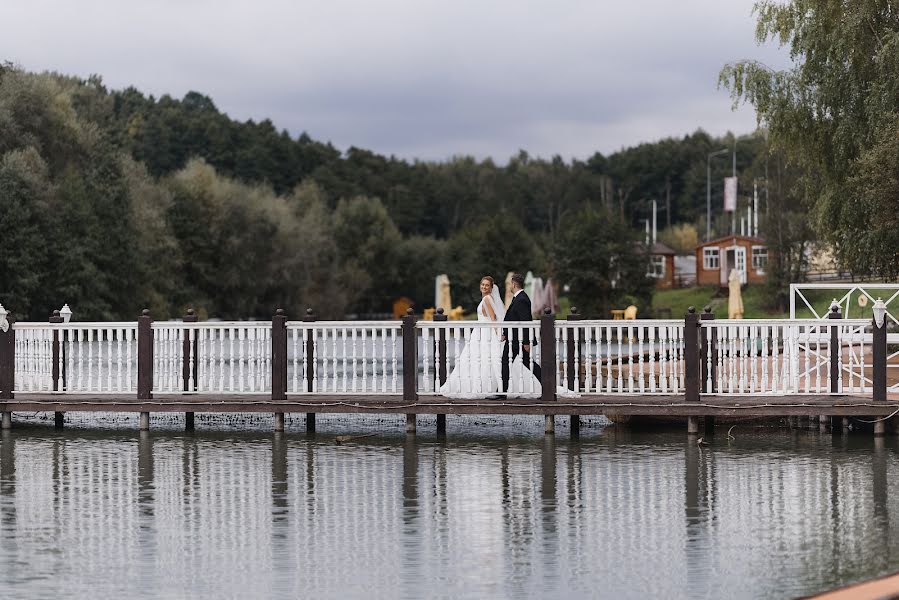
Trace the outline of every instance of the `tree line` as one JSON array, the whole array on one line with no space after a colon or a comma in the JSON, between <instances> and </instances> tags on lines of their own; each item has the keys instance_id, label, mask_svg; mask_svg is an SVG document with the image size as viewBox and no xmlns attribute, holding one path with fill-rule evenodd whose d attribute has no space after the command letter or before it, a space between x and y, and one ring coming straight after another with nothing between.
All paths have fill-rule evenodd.
<instances>
[{"instance_id":1,"label":"tree line","mask_svg":"<svg viewBox=\"0 0 899 600\"><path fill-rule=\"evenodd\" d=\"M528 270L570 284L572 301L595 317L626 301L648 306L653 284L645 276L647 256L635 251L653 199L658 202L662 227L695 222L704 233L707 153L733 144L733 137L714 138L703 131L576 160L534 158L522 150L503 165L462 155L442 162L409 161L353 147L343 152L304 133L294 138L268 121L237 122L218 110L211 99L193 91L181 99L146 96L136 89L108 90L99 77L80 79L52 73L30 73L6 62L0 71L0 301L20 318L41 319L67 301L82 319L130 319L146 306L159 318L177 317L190 305L209 317L267 319L278 306L297 316L310 305L322 318L389 311L392 299L408 295L420 309L433 304L434 276L448 273L455 303L474 308L479 278L486 273L501 281L510 270ZM737 139L741 188L746 191L770 159L764 137L755 134ZM731 169L729 160L713 161L714 207L720 207L721 180ZM716 209L715 232L725 233L729 222Z\"/></svg>"}]
</instances>

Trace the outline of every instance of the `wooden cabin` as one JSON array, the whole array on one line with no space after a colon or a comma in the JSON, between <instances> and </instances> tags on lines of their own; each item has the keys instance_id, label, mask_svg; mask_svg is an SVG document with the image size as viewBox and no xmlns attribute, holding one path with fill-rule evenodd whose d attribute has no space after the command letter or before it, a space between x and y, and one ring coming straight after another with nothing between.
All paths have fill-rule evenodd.
<instances>
[{"instance_id":1,"label":"wooden cabin","mask_svg":"<svg viewBox=\"0 0 899 600\"><path fill-rule=\"evenodd\" d=\"M730 235L703 243L696 247L696 283L701 286L710 285L727 286L730 271L735 268L740 275L741 283L748 284L762 283L765 279L765 270L768 258L768 250L763 240L756 237L737 235Z\"/></svg>"},{"instance_id":2,"label":"wooden cabin","mask_svg":"<svg viewBox=\"0 0 899 600\"><path fill-rule=\"evenodd\" d=\"M674 259L676 252L672 249L664 244L656 242L651 244L649 248L650 262L648 276L655 279L655 287L661 289L669 289L674 287Z\"/></svg>"}]
</instances>

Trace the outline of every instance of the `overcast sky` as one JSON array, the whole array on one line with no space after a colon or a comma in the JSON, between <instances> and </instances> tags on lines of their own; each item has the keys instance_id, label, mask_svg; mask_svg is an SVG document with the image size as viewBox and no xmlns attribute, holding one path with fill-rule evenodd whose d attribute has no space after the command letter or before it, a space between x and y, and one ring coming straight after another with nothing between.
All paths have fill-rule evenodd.
<instances>
[{"instance_id":1,"label":"overcast sky","mask_svg":"<svg viewBox=\"0 0 899 600\"><path fill-rule=\"evenodd\" d=\"M584 159L597 150L607 154L626 146L689 133L700 127L713 134L751 132L756 120L751 106L732 111L728 93L717 89L717 72L728 61L753 57L779 69L787 65L786 54L772 43L759 47L754 40L753 0L556 0L552 1L502 0L257 0L242 2L227 0L0 0L0 60L9 60L33 71L53 70L82 77L99 73L111 89L133 85L147 94L181 96L192 89L211 96L220 110L239 120L268 118L295 136L304 131L343 150L353 145L400 157L439 160L462 153L504 162L520 148L534 155Z\"/></svg>"}]
</instances>

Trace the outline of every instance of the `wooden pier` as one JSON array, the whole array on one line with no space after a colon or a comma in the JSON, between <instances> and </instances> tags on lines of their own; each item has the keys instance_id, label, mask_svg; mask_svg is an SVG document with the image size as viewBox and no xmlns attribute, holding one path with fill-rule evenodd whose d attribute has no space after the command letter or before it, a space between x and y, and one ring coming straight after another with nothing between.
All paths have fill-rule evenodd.
<instances>
[{"instance_id":1,"label":"wooden pier","mask_svg":"<svg viewBox=\"0 0 899 600\"><path fill-rule=\"evenodd\" d=\"M580 415L686 417L688 433L698 433L698 419L722 417L859 417L876 421L875 434L886 433L887 418L899 413L899 397L888 393L887 368L893 366L887 354L886 323L842 320L835 309L826 320L717 321L708 309L701 315L691 309L683 320L618 322L584 320L575 312L564 322L547 313L532 324L506 324L534 345L534 362L543 368L542 386L522 379L517 397L490 399L484 382L470 376L465 389L447 390L448 375L463 361L465 344L480 343L476 331L489 332L493 324L449 322L439 313L433 321L419 321L411 313L400 322L316 322L310 311L302 321L289 322L281 310L268 322L200 323L191 310L182 321L154 323L147 310L133 323L64 323L56 313L48 323L15 323L0 335L0 410L3 428L13 426L12 412L52 411L60 428L67 412L140 412L142 429L149 428L151 413L184 412L190 429L196 413L274 413L276 429L283 429L285 413L305 413L307 428L314 431L316 413L406 414L408 432L414 432L417 415L433 415L442 431L448 414L546 415L546 433L554 432L553 417L569 415L575 434Z\"/></svg>"}]
</instances>

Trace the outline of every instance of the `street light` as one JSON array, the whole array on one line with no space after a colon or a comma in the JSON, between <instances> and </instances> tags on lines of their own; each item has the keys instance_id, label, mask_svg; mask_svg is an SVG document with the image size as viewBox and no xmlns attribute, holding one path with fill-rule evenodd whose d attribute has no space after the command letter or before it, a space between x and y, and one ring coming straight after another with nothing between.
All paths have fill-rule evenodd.
<instances>
[{"instance_id":1,"label":"street light","mask_svg":"<svg viewBox=\"0 0 899 600\"><path fill-rule=\"evenodd\" d=\"M9 324L7 319L8 311L4 308L2 304L0 304L0 331L7 332L9 328Z\"/></svg>"},{"instance_id":2,"label":"street light","mask_svg":"<svg viewBox=\"0 0 899 600\"><path fill-rule=\"evenodd\" d=\"M725 148L715 152L709 153L707 157L707 220L706 224L707 228L706 237L706 241L710 240L711 231L710 220L711 209L710 174L710 159L714 156L725 153L729 151L727 148Z\"/></svg>"},{"instance_id":3,"label":"street light","mask_svg":"<svg viewBox=\"0 0 899 600\"><path fill-rule=\"evenodd\" d=\"M68 304L66 302L60 311L60 315L63 319L63 323L68 323L70 320L73 313L72 312Z\"/></svg>"},{"instance_id":4,"label":"street light","mask_svg":"<svg viewBox=\"0 0 899 600\"><path fill-rule=\"evenodd\" d=\"M873 312L875 324L879 328L883 327L885 319L886 311L886 305L879 296L873 306Z\"/></svg>"}]
</instances>

